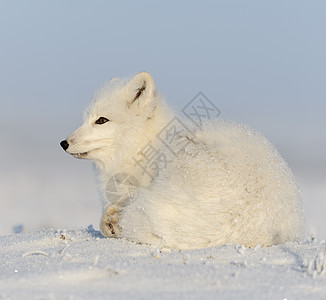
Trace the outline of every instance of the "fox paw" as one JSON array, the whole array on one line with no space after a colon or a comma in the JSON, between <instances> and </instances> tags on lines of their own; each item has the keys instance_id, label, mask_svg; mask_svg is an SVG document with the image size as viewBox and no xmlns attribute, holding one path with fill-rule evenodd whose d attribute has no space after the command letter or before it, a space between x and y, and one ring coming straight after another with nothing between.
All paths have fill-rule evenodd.
<instances>
[{"instance_id":1,"label":"fox paw","mask_svg":"<svg viewBox=\"0 0 326 300\"><path fill-rule=\"evenodd\" d=\"M103 235L107 237L116 237L118 236L120 231L118 225L118 216L117 211L113 208L111 208L103 214L103 215L100 222L100 230Z\"/></svg>"}]
</instances>

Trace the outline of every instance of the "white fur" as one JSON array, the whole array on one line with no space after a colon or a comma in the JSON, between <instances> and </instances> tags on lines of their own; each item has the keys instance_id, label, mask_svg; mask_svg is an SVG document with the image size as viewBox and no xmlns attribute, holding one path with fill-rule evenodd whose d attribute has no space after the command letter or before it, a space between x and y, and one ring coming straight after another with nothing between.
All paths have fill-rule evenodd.
<instances>
[{"instance_id":1,"label":"white fur","mask_svg":"<svg viewBox=\"0 0 326 300\"><path fill-rule=\"evenodd\" d=\"M158 246L185 249L199 248L234 243L252 247L257 245L266 246L300 239L303 228L303 217L300 191L290 170L273 146L259 133L245 126L228 121L216 120L204 124L201 129L192 129L192 133L185 134L180 138L187 143L177 157L173 156L156 137L174 116L155 89L154 81L148 73L141 72L129 80L111 80L94 98L86 112L84 124L69 136L67 152L77 157L93 160L98 169L103 197L106 201L100 227L103 234L109 237L123 237L136 242L152 244ZM147 177L134 162L144 160L141 150L149 144L164 152L169 160L167 167L154 178ZM138 180L140 185L140 191L131 197L123 188L118 191L120 198L113 201L105 198L107 185L113 175L125 173ZM103 125L94 124L100 116L111 120ZM143 86L142 91L137 99L134 98Z\"/></svg>"}]
</instances>

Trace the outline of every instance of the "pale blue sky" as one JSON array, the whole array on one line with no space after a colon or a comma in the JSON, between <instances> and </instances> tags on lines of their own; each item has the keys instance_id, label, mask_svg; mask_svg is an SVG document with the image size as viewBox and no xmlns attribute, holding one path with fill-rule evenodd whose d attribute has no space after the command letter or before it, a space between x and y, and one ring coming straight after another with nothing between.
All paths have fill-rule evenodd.
<instances>
[{"instance_id":1,"label":"pale blue sky","mask_svg":"<svg viewBox=\"0 0 326 300\"><path fill-rule=\"evenodd\" d=\"M326 1L100 1L20 1L0 0L0 99L1 103L0 122L3 145L6 161L16 161L17 150L32 155L36 149L46 157L48 152L57 160L62 159L58 142L71 132L81 121L82 112L95 90L112 76L129 76L143 70L149 71L154 77L161 92L166 96L169 103L179 110L201 90L221 111L221 117L240 121L251 125L264 133L274 142L291 164L326 164L326 123L325 119L326 107Z\"/></svg>"}]
</instances>

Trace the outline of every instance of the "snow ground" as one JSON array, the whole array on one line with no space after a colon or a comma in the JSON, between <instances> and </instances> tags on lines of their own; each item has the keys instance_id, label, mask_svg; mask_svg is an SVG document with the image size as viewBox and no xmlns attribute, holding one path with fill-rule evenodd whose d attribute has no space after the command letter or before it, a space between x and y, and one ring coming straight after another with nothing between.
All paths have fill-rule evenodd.
<instances>
[{"instance_id":1,"label":"snow ground","mask_svg":"<svg viewBox=\"0 0 326 300\"><path fill-rule=\"evenodd\" d=\"M32 165L20 165L19 169L12 170L3 163L0 175L0 197L1 201L0 222L0 299L123 299L127 298L140 299L250 299L326 299L326 278L324 269L324 261L326 230L325 206L326 192L326 173L324 169L293 169L303 191L307 225L306 243L290 243L267 248L249 249L234 245L180 252L157 249L151 246L134 244L125 240L103 238L97 230L101 211L93 172L88 164L63 156L62 163L51 162L47 166L45 157L42 164L32 161ZM92 223L95 229L86 227ZM11 234L14 230L23 233ZM315 237L314 241L310 240L311 234Z\"/></svg>"},{"instance_id":2,"label":"snow ground","mask_svg":"<svg viewBox=\"0 0 326 300\"><path fill-rule=\"evenodd\" d=\"M300 299L326 299L326 276L322 276L326 241L311 241L303 243L291 243L265 248L248 249L237 245L231 245L198 250L182 251L161 250L148 245L139 245L120 239L106 239L90 226L86 229L62 230L49 229L27 233L15 234L0 237L0 299L119 299L123 298L142 299ZM320 256L316 271L315 258Z\"/></svg>"}]
</instances>

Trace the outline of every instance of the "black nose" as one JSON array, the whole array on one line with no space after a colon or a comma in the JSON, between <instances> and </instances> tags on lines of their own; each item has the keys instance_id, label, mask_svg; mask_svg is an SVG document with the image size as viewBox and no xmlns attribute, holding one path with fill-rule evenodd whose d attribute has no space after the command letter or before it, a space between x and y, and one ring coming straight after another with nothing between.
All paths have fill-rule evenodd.
<instances>
[{"instance_id":1,"label":"black nose","mask_svg":"<svg viewBox=\"0 0 326 300\"><path fill-rule=\"evenodd\" d=\"M69 142L68 144L67 140L64 140L60 142L61 147L65 150L67 150L68 146L69 148Z\"/></svg>"}]
</instances>

